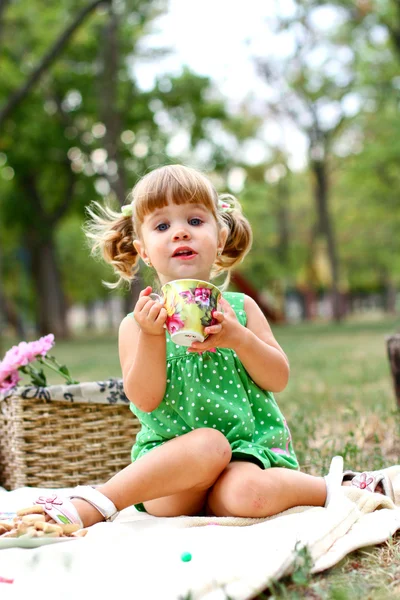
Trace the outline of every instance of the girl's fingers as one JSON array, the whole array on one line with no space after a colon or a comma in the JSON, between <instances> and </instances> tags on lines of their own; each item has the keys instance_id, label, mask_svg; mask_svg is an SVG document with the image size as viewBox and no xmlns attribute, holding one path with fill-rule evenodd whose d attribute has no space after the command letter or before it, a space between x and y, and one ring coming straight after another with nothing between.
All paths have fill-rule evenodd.
<instances>
[{"instance_id":1,"label":"girl's fingers","mask_svg":"<svg viewBox=\"0 0 400 600\"><path fill-rule=\"evenodd\" d=\"M141 296L143 297L139 297L139 299L137 302L135 310L141 312L146 305L152 302L150 298L147 296Z\"/></svg>"},{"instance_id":2,"label":"girl's fingers","mask_svg":"<svg viewBox=\"0 0 400 600\"><path fill-rule=\"evenodd\" d=\"M156 302L156 303L149 307L148 316L150 318L154 318L154 320L157 318L162 308L162 306L161 304Z\"/></svg>"},{"instance_id":3,"label":"girl's fingers","mask_svg":"<svg viewBox=\"0 0 400 600\"><path fill-rule=\"evenodd\" d=\"M148 286L140 292L139 297L148 296L152 291L152 287L150 286Z\"/></svg>"},{"instance_id":4,"label":"girl's fingers","mask_svg":"<svg viewBox=\"0 0 400 600\"><path fill-rule=\"evenodd\" d=\"M161 309L156 319L155 323L158 324L164 323L167 317L167 310L166 312L165 308L161 307Z\"/></svg>"},{"instance_id":5,"label":"girl's fingers","mask_svg":"<svg viewBox=\"0 0 400 600\"><path fill-rule=\"evenodd\" d=\"M221 323L223 322L224 318L224 314L222 312L216 311L212 315L214 319Z\"/></svg>"},{"instance_id":6,"label":"girl's fingers","mask_svg":"<svg viewBox=\"0 0 400 600\"><path fill-rule=\"evenodd\" d=\"M235 314L231 306L228 301L223 298L221 298L220 303L225 313L234 314Z\"/></svg>"},{"instance_id":7,"label":"girl's fingers","mask_svg":"<svg viewBox=\"0 0 400 600\"><path fill-rule=\"evenodd\" d=\"M205 333L208 334L213 334L220 333L222 329L222 325L218 324L216 324L205 328Z\"/></svg>"}]
</instances>

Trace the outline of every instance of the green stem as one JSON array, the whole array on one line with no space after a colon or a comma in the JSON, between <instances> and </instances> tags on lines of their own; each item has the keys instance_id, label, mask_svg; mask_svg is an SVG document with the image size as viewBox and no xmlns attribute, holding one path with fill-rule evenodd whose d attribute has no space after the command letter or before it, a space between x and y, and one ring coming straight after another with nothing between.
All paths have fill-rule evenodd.
<instances>
[{"instance_id":1,"label":"green stem","mask_svg":"<svg viewBox=\"0 0 400 600\"><path fill-rule=\"evenodd\" d=\"M46 357L38 356L37 359L40 363L46 366L55 372L63 377L68 385L76 383L70 376L68 376L60 371L60 369L56 367L60 367L59 362L58 364L54 357ZM54 362L57 366L53 366L55 365L53 364Z\"/></svg>"},{"instance_id":2,"label":"green stem","mask_svg":"<svg viewBox=\"0 0 400 600\"><path fill-rule=\"evenodd\" d=\"M53 366L50 362L45 360L44 357L37 357L38 362L39 362L44 365L45 365L54 371L61 375L62 375L57 368Z\"/></svg>"}]
</instances>

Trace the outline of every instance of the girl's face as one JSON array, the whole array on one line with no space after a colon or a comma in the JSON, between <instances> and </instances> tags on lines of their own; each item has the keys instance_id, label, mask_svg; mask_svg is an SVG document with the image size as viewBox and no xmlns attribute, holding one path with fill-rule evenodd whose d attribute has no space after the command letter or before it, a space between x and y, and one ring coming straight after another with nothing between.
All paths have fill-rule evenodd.
<instances>
[{"instance_id":1,"label":"girl's face","mask_svg":"<svg viewBox=\"0 0 400 600\"><path fill-rule=\"evenodd\" d=\"M155 269L162 285L172 280L186 278L208 280L212 266L216 258L218 250L222 250L227 238L228 230L224 228L218 231L218 226L212 214L202 204L187 204L177 205L170 203L165 207L158 209L146 216L141 227L141 240L134 240L134 245L142 259L150 262Z\"/></svg>"}]
</instances>

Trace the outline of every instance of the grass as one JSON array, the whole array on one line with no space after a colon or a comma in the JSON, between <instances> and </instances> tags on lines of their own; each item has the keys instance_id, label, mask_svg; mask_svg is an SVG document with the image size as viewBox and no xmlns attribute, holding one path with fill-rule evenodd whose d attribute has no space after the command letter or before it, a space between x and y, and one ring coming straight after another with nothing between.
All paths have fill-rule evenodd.
<instances>
[{"instance_id":1,"label":"grass","mask_svg":"<svg viewBox=\"0 0 400 600\"><path fill-rule=\"evenodd\" d=\"M399 321L386 319L379 321L336 325L312 324L273 327L274 334L288 356L291 364L291 379L285 391L277 395L277 400L290 426L294 443L302 469L316 475L326 473L333 454L342 454L346 468L371 470L399 462L400 444L398 433L399 420L386 350L386 337L399 329ZM362 549L349 555L329 571L308 578L306 574L281 581L257 598L353 600L386 600L400 597L400 534L380 546ZM73 377L86 381L120 376L116 335L96 337L57 343L53 351L58 360L67 364ZM56 376L48 378L55 383L60 381Z\"/></svg>"}]
</instances>

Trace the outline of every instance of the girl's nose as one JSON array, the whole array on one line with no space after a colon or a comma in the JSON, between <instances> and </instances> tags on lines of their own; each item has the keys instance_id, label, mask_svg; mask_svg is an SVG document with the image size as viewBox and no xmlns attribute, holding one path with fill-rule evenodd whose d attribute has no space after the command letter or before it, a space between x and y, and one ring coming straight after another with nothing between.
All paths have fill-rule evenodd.
<instances>
[{"instance_id":1,"label":"girl's nose","mask_svg":"<svg viewBox=\"0 0 400 600\"><path fill-rule=\"evenodd\" d=\"M188 231L183 228L180 228L176 230L173 235L173 240L176 241L181 240L185 240L190 239L190 235Z\"/></svg>"}]
</instances>

